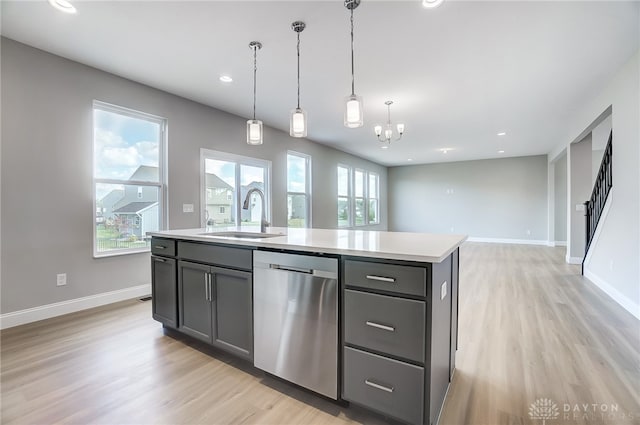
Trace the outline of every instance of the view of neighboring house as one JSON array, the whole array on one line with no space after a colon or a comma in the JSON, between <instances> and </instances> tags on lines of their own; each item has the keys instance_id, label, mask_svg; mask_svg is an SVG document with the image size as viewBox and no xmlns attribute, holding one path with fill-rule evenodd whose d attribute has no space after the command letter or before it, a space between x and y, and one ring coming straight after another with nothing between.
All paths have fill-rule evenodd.
<instances>
[{"instance_id":1,"label":"view of neighboring house","mask_svg":"<svg viewBox=\"0 0 640 425\"><path fill-rule=\"evenodd\" d=\"M110 192L98 201L98 205L102 210L103 223L115 226L120 235L131 236L141 239L145 236L147 231L157 230L159 217L158 210L158 188L153 186L140 186L128 185L121 189L117 189ZM141 166L127 179L133 181L158 181L158 167L148 166Z\"/></svg>"},{"instance_id":2,"label":"view of neighboring house","mask_svg":"<svg viewBox=\"0 0 640 425\"><path fill-rule=\"evenodd\" d=\"M233 194L234 192L233 187L225 182L215 174L205 173L206 199L206 208L205 206L207 224L212 225L229 225L233 223L234 219L233 209L232 207L234 203Z\"/></svg>"}]
</instances>

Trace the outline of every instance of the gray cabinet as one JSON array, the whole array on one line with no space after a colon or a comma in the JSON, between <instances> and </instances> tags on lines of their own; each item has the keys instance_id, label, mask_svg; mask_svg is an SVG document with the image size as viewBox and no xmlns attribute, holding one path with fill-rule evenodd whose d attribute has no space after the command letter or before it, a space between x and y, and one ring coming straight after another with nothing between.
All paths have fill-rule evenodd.
<instances>
[{"instance_id":1,"label":"gray cabinet","mask_svg":"<svg viewBox=\"0 0 640 425\"><path fill-rule=\"evenodd\" d=\"M252 275L248 272L213 266L180 260L178 264L178 290L180 321L179 330L193 337L250 360L253 359L252 286Z\"/></svg>"},{"instance_id":2,"label":"gray cabinet","mask_svg":"<svg viewBox=\"0 0 640 425\"><path fill-rule=\"evenodd\" d=\"M176 267L177 263L175 258L175 241L170 239L160 238L152 238L151 248L152 306L152 317L167 327L177 328L178 326Z\"/></svg>"},{"instance_id":3,"label":"gray cabinet","mask_svg":"<svg viewBox=\"0 0 640 425\"><path fill-rule=\"evenodd\" d=\"M454 358L450 351L454 346L450 326L453 314L452 307L452 255L440 263L414 263L374 259L344 258L343 269L343 375L342 398L387 416L414 425L428 425L436 423L442 406L453 367Z\"/></svg>"}]
</instances>

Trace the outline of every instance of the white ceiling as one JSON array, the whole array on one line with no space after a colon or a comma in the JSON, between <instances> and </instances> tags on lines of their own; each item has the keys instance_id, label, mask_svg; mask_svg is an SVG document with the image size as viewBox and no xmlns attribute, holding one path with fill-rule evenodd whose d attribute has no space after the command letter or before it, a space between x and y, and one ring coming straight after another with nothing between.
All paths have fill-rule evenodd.
<instances>
[{"instance_id":1,"label":"white ceiling","mask_svg":"<svg viewBox=\"0 0 640 425\"><path fill-rule=\"evenodd\" d=\"M388 165L420 163L541 154L551 151L566 136L565 117L598 90L638 50L640 2L515 2L447 1L438 9L424 9L419 1L364 1L355 12L356 93L364 97L365 127L351 130L342 125L342 101L350 92L349 14L341 1L141 1L76 1L77 15L65 15L42 1L2 2L2 35L70 59L245 117L250 117L252 105L252 53L247 44L258 39L265 46L258 54L258 94L257 117L267 124L288 132L289 112L296 104L295 34L289 27L294 20L304 20L308 26L301 36L301 105L309 114L309 139ZM386 121L386 99L393 100L392 121L406 123L405 138L382 151L372 131L374 125ZM232 75L234 82L226 85L217 79L221 73ZM443 148L453 149L445 155L438 151ZM506 130L504 138L496 134Z\"/></svg>"}]
</instances>

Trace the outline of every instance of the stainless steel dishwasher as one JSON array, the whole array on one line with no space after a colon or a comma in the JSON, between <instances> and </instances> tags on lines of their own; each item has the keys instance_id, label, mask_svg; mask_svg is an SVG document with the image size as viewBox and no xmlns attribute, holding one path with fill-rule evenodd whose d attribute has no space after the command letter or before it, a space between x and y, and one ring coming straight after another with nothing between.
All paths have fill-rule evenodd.
<instances>
[{"instance_id":1,"label":"stainless steel dishwasher","mask_svg":"<svg viewBox=\"0 0 640 425\"><path fill-rule=\"evenodd\" d=\"M253 299L254 307L254 365L258 368L333 399L337 399L338 365L338 312L338 264L337 259L312 256L260 251L254 251Z\"/></svg>"}]
</instances>

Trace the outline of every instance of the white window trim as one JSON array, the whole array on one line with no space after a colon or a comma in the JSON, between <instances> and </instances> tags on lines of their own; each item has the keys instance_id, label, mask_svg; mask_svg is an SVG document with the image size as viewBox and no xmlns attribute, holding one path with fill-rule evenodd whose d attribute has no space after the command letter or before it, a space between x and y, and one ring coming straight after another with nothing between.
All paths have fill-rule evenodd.
<instances>
[{"instance_id":1,"label":"white window trim","mask_svg":"<svg viewBox=\"0 0 640 425\"><path fill-rule=\"evenodd\" d=\"M337 227L342 229L355 227L353 225L355 219L354 214L354 203L353 172L353 168L347 164L338 163L336 169L336 178L337 176L339 167L347 169L347 192L348 218L348 225L339 226L339 218L336 216ZM345 197L339 195L336 189L336 201L341 197Z\"/></svg>"},{"instance_id":2,"label":"white window trim","mask_svg":"<svg viewBox=\"0 0 640 425\"><path fill-rule=\"evenodd\" d=\"M236 181L236 204L239 209L235 211L236 227L240 227L242 223L240 219L241 214L239 210L244 200L241 199L240 174L240 166L245 165L258 167L262 167L266 169L264 185L268 189L264 192L266 208L266 220L271 222L272 207L271 204L271 184L272 162L268 160L260 159L219 151L204 148L200 148L200 221L202 229L206 227L206 184L205 179L206 163L206 159L212 159L232 162L236 163L235 177Z\"/></svg>"},{"instance_id":3,"label":"white window trim","mask_svg":"<svg viewBox=\"0 0 640 425\"><path fill-rule=\"evenodd\" d=\"M379 173L375 172L368 172L366 178L367 182L366 203L366 221L368 225L375 225L380 224L380 177ZM377 212L376 216L377 220L373 222L369 222L369 216L370 200L374 199L377 200ZM372 175L376 176L376 192L377 198L370 198L370 193L369 189L370 178Z\"/></svg>"},{"instance_id":4,"label":"white window trim","mask_svg":"<svg viewBox=\"0 0 640 425\"><path fill-rule=\"evenodd\" d=\"M352 223L353 227L360 227L368 225L368 194L368 173L366 170L359 168L355 168L353 171L353 179L354 183L353 190L353 207L354 215ZM357 224L355 215L356 207L356 203L357 199L363 199L363 224ZM356 172L362 173L363 179L363 188L362 197L358 197L355 191Z\"/></svg>"},{"instance_id":5,"label":"white window trim","mask_svg":"<svg viewBox=\"0 0 640 425\"><path fill-rule=\"evenodd\" d=\"M338 228L343 229L347 229L360 228L364 226L377 225L381 223L380 194L380 173L356 167L352 167L346 164L338 163L336 169L336 177L338 167L346 168L348 171L348 194L347 199L349 219L348 225L340 226L338 223ZM364 220L363 224L356 224L355 211L355 206L356 200L361 198L364 202ZM355 177L356 171L362 172L364 176L363 189L363 197L357 197L355 191ZM369 200L375 199L378 201L377 222L369 221ZM376 198L370 198L369 193L369 179L371 175L375 175L377 187L376 192L378 197ZM344 196L336 195L336 200ZM336 222L339 222L338 218L336 216Z\"/></svg>"},{"instance_id":6,"label":"white window trim","mask_svg":"<svg viewBox=\"0 0 640 425\"><path fill-rule=\"evenodd\" d=\"M286 152L287 158L287 167L288 165L288 156L290 155L299 157L305 159L305 192L292 192L288 191L288 173L287 176L287 197L289 194L298 195L305 195L306 205L306 211L307 215L306 219L305 228L312 228L312 181L311 183L312 175L312 157L309 155L295 151L289 150ZM288 223L288 215L287 217L287 225Z\"/></svg>"},{"instance_id":7,"label":"white window trim","mask_svg":"<svg viewBox=\"0 0 640 425\"><path fill-rule=\"evenodd\" d=\"M96 100L94 100L92 106L92 128L95 132L95 124L93 110L98 109L138 119L142 119L158 123L160 126L159 145L159 156L158 160L159 164L159 182L146 182L95 178L95 134L92 143L92 189L93 213L92 217L93 239L93 258L101 258L133 254L150 252L150 247L136 248L126 248L105 252L97 252L97 237L96 214L97 203L96 194L96 185L100 183L107 184L121 184L125 185L158 187L159 221L159 231L168 228L167 199L167 164L166 160L167 156L167 119L147 113L111 104Z\"/></svg>"}]
</instances>

